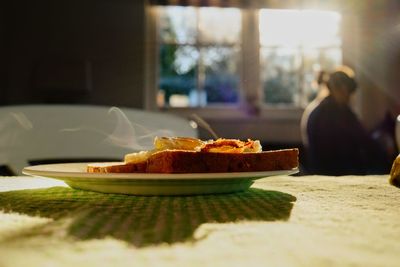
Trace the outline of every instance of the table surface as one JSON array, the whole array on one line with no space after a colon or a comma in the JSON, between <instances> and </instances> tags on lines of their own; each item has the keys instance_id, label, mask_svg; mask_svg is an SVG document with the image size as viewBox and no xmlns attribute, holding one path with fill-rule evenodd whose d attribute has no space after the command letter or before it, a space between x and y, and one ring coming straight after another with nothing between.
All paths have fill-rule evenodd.
<instances>
[{"instance_id":1,"label":"table surface","mask_svg":"<svg viewBox=\"0 0 400 267\"><path fill-rule=\"evenodd\" d=\"M83 263L88 266L182 266L400 266L400 189L388 184L388 175L374 176L348 176L338 177L316 176L279 176L260 179L247 191L235 194L169 197L145 197L95 193L70 189L60 181L42 178L20 177L0 177L0 266L79 266Z\"/></svg>"}]
</instances>

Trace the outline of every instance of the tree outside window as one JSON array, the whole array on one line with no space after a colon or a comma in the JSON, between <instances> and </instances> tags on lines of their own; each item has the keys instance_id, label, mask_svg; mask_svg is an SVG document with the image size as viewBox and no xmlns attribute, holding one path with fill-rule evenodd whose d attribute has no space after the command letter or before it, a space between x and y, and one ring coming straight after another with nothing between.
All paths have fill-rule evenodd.
<instances>
[{"instance_id":1,"label":"tree outside window","mask_svg":"<svg viewBox=\"0 0 400 267\"><path fill-rule=\"evenodd\" d=\"M254 88L246 88L246 83L241 83L241 70L251 67L243 64L252 64L242 58L260 56L259 67L254 69L259 72L261 92L259 102L269 105L303 106L313 99L316 93L313 83L317 72L321 70L330 71L342 63L340 28L341 17L339 13L327 11L264 9L256 10L252 15L258 19L259 43L251 47L259 49L256 54L254 49L243 50L242 41L249 28L242 27L242 11L238 8L192 7L165 6L157 7L158 21L158 98L163 98L159 103L159 107L196 107L227 106L238 105L247 90Z\"/></svg>"}]
</instances>

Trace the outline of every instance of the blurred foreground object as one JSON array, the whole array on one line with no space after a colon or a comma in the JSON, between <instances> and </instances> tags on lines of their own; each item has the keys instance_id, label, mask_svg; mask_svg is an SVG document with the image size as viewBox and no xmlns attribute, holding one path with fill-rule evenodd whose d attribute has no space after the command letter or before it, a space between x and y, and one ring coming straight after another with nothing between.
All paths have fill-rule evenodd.
<instances>
[{"instance_id":1,"label":"blurred foreground object","mask_svg":"<svg viewBox=\"0 0 400 267\"><path fill-rule=\"evenodd\" d=\"M395 186L400 187L400 154L399 154L394 161L392 167L390 174L390 178L389 180L390 184L394 185ZM397 118L396 123L396 128L395 132L396 136L396 140L399 151L400 149L400 114Z\"/></svg>"},{"instance_id":2,"label":"blurred foreground object","mask_svg":"<svg viewBox=\"0 0 400 267\"><path fill-rule=\"evenodd\" d=\"M400 151L400 115L397 116L397 117L395 129L396 141L398 150Z\"/></svg>"},{"instance_id":3,"label":"blurred foreground object","mask_svg":"<svg viewBox=\"0 0 400 267\"><path fill-rule=\"evenodd\" d=\"M391 184L397 187L400 187L400 153L395 160L394 160L390 174L390 178L389 180L390 184Z\"/></svg>"}]
</instances>

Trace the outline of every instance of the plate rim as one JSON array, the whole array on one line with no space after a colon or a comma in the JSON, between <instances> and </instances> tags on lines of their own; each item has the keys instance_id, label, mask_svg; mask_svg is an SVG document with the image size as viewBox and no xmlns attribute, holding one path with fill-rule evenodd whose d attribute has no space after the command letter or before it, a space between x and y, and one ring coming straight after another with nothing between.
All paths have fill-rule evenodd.
<instances>
[{"instance_id":1,"label":"plate rim","mask_svg":"<svg viewBox=\"0 0 400 267\"><path fill-rule=\"evenodd\" d=\"M90 162L77 162L75 163L63 163L45 164L23 167L22 173L26 175L67 180L96 179L106 179L129 180L140 180L144 181L149 180L191 180L195 179L198 180L221 179L250 179L254 180L266 177L282 175L291 175L299 172L299 167L288 170L262 171L256 172L234 172L212 173L176 173L172 174L158 173L92 173L72 171L43 170L43 168L56 168L61 166L84 165L90 164Z\"/></svg>"}]
</instances>

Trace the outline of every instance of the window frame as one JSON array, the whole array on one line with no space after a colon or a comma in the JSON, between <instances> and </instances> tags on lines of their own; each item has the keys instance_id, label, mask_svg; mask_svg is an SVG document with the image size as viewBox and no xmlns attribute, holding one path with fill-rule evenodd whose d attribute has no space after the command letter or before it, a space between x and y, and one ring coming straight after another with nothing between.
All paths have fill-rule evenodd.
<instances>
[{"instance_id":1,"label":"window frame","mask_svg":"<svg viewBox=\"0 0 400 267\"><path fill-rule=\"evenodd\" d=\"M145 82L145 108L149 110L159 110L189 117L193 112L204 118L223 119L237 119L258 118L276 121L286 120L299 121L305 108L300 105L283 104L273 105L263 102L263 93L261 80L260 61L260 50L262 46L260 43L259 24L259 8L252 8L240 9L242 19L241 22L242 29L241 34L241 49L238 70L240 76L239 93L239 100L237 104L233 104L221 105L217 104L203 107L158 107L156 100L158 89L158 75L159 71L158 60L158 46L159 44L157 31L158 29L157 7L150 5L146 7L146 17L146 50L147 58L145 66L146 73ZM342 62L344 62L343 49L343 42L340 47L342 51ZM304 89L301 85L299 89L301 94ZM193 46L198 47L199 43L196 42Z\"/></svg>"}]
</instances>

